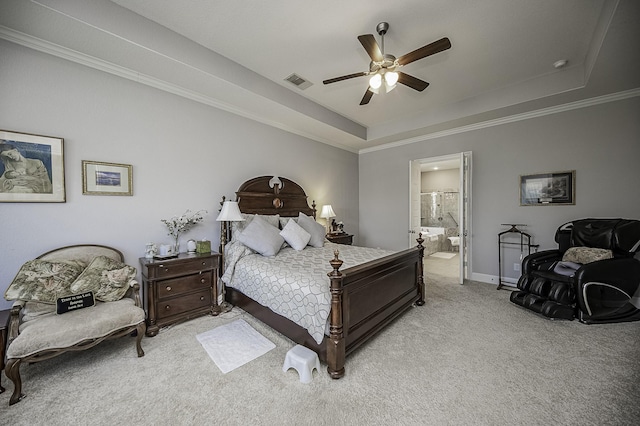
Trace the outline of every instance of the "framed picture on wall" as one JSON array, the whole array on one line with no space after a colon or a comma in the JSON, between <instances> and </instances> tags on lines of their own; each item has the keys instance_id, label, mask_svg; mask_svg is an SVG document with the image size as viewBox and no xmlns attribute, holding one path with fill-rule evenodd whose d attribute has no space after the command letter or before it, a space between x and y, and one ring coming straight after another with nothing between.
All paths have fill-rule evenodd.
<instances>
[{"instance_id":1,"label":"framed picture on wall","mask_svg":"<svg viewBox=\"0 0 640 426\"><path fill-rule=\"evenodd\" d=\"M63 138L51 137L17 132L0 130L0 202L66 202L65 189L63 143Z\"/></svg>"},{"instance_id":2,"label":"framed picture on wall","mask_svg":"<svg viewBox=\"0 0 640 426\"><path fill-rule=\"evenodd\" d=\"M132 166L125 164L110 163L82 160L83 188L83 194L88 195L116 195L133 196L132 181Z\"/></svg>"},{"instance_id":3,"label":"framed picture on wall","mask_svg":"<svg viewBox=\"0 0 640 426\"><path fill-rule=\"evenodd\" d=\"M520 176L520 206L549 205L571 205L575 204L575 170L559 172L524 175Z\"/></svg>"}]
</instances>

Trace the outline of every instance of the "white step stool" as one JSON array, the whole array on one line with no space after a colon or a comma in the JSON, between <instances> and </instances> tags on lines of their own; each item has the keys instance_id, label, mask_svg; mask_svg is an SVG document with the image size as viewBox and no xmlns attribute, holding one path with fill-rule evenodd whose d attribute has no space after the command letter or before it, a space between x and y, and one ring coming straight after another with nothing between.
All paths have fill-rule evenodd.
<instances>
[{"instance_id":1,"label":"white step stool","mask_svg":"<svg viewBox=\"0 0 640 426\"><path fill-rule=\"evenodd\" d=\"M320 362L317 354L313 351L301 345L296 345L287 352L283 366L283 371L285 372L292 368L296 369L300 377L300 382L305 383L310 383L313 379L313 370L315 367L320 373Z\"/></svg>"}]
</instances>

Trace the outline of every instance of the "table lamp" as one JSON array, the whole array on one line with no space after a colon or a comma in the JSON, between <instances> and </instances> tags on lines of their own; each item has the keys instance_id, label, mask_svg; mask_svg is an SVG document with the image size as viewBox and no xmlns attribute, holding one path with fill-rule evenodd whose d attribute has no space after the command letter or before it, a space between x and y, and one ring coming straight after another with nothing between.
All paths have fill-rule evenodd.
<instances>
[{"instance_id":1,"label":"table lamp","mask_svg":"<svg viewBox=\"0 0 640 426\"><path fill-rule=\"evenodd\" d=\"M326 233L329 234L330 232L330 219L336 216L336 215L331 205L323 205L321 211L320 217L326 219Z\"/></svg>"}]
</instances>

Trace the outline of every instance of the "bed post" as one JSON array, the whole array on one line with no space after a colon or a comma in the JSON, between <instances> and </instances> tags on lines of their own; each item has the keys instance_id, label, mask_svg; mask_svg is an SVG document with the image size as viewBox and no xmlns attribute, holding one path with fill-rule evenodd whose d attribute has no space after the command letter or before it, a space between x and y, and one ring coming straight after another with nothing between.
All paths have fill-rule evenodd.
<instances>
[{"instance_id":1,"label":"bed post","mask_svg":"<svg viewBox=\"0 0 640 426\"><path fill-rule=\"evenodd\" d=\"M424 249L423 245L424 240L422 237L422 233L420 233L416 241L418 242L419 257L418 272L417 283L419 288L420 298L416 303L417 306L423 306L425 303L425 285L423 276L424 274L423 260L424 256Z\"/></svg>"},{"instance_id":2,"label":"bed post","mask_svg":"<svg viewBox=\"0 0 640 426\"><path fill-rule=\"evenodd\" d=\"M327 370L331 378L338 379L344 376L345 372L345 344L343 330L343 311L342 302L343 290L342 273L338 270L344 262L338 258L340 252L335 249L334 258L330 261L333 271L328 274L330 281L331 305L329 335L327 343Z\"/></svg>"}]
</instances>

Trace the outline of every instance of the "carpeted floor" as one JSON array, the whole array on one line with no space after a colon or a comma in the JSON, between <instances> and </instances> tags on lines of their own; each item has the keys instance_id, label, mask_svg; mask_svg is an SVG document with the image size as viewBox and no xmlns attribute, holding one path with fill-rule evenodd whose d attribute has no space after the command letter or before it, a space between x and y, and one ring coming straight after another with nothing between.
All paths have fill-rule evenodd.
<instances>
[{"instance_id":1,"label":"carpeted floor","mask_svg":"<svg viewBox=\"0 0 640 426\"><path fill-rule=\"evenodd\" d=\"M494 285L473 282L463 285L455 284L457 271L440 262L457 262L457 257L450 260L426 259L427 304L410 310L346 360L347 376L334 382L324 373L315 372L312 384L301 384L294 369L282 373L283 358L293 343L237 308L219 317L203 317L162 330L157 337L142 339L146 357L137 358L131 337L105 343L93 349L22 367L24 400L9 408L8 401L13 385L2 375L7 391L0 396L0 423L4 425L135 424L145 425L208 424L241 425L539 425L636 425L640 416L640 322L589 326L574 322L545 320L508 302L509 290L497 291ZM242 317L255 329L277 345L275 349L229 373L222 374L194 336Z\"/></svg>"}]
</instances>

